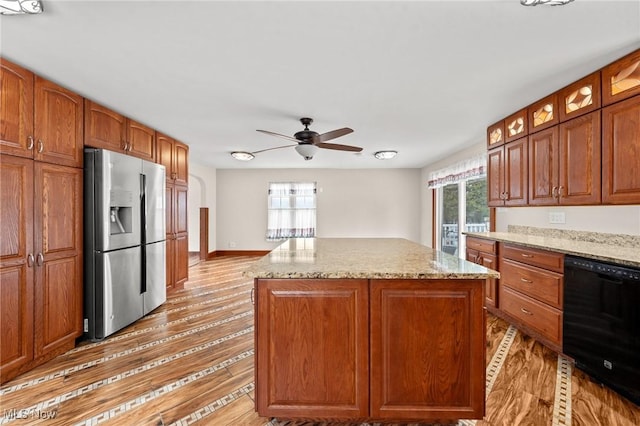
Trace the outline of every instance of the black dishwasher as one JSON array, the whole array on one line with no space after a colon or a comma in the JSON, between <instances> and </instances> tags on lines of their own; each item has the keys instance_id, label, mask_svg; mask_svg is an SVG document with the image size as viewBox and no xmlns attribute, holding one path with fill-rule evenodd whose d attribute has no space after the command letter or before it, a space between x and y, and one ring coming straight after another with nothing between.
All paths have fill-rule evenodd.
<instances>
[{"instance_id":1,"label":"black dishwasher","mask_svg":"<svg viewBox=\"0 0 640 426\"><path fill-rule=\"evenodd\" d=\"M640 270L629 267L596 261L578 257L565 256L564 285L563 352L575 360L576 366L597 380L607 385L640 406Z\"/></svg>"}]
</instances>

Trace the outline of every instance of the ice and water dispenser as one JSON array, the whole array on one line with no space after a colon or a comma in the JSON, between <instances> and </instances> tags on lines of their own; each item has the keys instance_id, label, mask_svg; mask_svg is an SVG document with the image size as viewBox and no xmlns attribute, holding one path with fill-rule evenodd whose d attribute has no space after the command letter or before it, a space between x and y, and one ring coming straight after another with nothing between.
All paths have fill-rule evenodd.
<instances>
[{"instance_id":1,"label":"ice and water dispenser","mask_svg":"<svg viewBox=\"0 0 640 426\"><path fill-rule=\"evenodd\" d=\"M123 234L132 232L133 223L132 219L133 211L134 194L130 191L122 190L111 190L110 195L110 215L109 219L110 225L110 235Z\"/></svg>"}]
</instances>

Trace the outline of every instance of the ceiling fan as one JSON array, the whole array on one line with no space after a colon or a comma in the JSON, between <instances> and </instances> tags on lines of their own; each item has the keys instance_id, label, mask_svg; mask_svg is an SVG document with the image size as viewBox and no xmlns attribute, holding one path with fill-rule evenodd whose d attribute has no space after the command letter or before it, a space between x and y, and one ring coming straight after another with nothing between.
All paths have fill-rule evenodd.
<instances>
[{"instance_id":1,"label":"ceiling fan","mask_svg":"<svg viewBox=\"0 0 640 426\"><path fill-rule=\"evenodd\" d=\"M296 151L306 160L311 160L318 148L355 152L360 152L363 148L354 146L331 143L326 142L348 134L354 131L350 128L341 128L321 134L311 130L307 127L314 122L312 118L304 117L299 120L305 126L304 130L295 133L292 137L264 130L256 130L259 132L287 139L296 142L296 144L288 145L265 149L253 152L253 154L271 150L295 146Z\"/></svg>"}]
</instances>

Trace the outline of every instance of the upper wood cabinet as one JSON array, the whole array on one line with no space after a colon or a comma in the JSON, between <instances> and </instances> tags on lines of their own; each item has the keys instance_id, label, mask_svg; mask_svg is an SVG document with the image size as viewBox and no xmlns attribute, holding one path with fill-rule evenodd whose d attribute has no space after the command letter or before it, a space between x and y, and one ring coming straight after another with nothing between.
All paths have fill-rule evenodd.
<instances>
[{"instance_id":1,"label":"upper wood cabinet","mask_svg":"<svg viewBox=\"0 0 640 426\"><path fill-rule=\"evenodd\" d=\"M487 147L490 149L504 144L505 140L504 120L502 120L497 123L493 124L494 125L488 127L487 132Z\"/></svg>"},{"instance_id":2,"label":"upper wood cabinet","mask_svg":"<svg viewBox=\"0 0 640 426\"><path fill-rule=\"evenodd\" d=\"M557 124L559 121L557 94L552 94L534 103L527 108L528 114L529 134L537 132L545 129Z\"/></svg>"},{"instance_id":3,"label":"upper wood cabinet","mask_svg":"<svg viewBox=\"0 0 640 426\"><path fill-rule=\"evenodd\" d=\"M488 203L489 207L512 206L517 206L526 205L528 196L527 191L527 185L528 179L527 175L528 159L527 138L525 137L508 143L503 146L488 151L487 183Z\"/></svg>"},{"instance_id":4,"label":"upper wood cabinet","mask_svg":"<svg viewBox=\"0 0 640 426\"><path fill-rule=\"evenodd\" d=\"M129 154L150 161L156 161L156 150L155 131L151 128L143 125L99 104L89 100L85 100L85 122L86 128L84 145Z\"/></svg>"},{"instance_id":5,"label":"upper wood cabinet","mask_svg":"<svg viewBox=\"0 0 640 426\"><path fill-rule=\"evenodd\" d=\"M602 71L602 100L603 106L640 94L640 49L639 49L603 68Z\"/></svg>"},{"instance_id":6,"label":"upper wood cabinet","mask_svg":"<svg viewBox=\"0 0 640 426\"><path fill-rule=\"evenodd\" d=\"M1 99L3 108L0 129L0 152L73 167L83 167L83 148L82 144L83 128L83 98L75 93L36 75L4 59L0 59L2 87Z\"/></svg>"},{"instance_id":7,"label":"upper wood cabinet","mask_svg":"<svg viewBox=\"0 0 640 426\"><path fill-rule=\"evenodd\" d=\"M165 166L166 170L166 178L168 182L187 185L188 181L188 146L164 134L157 133L157 147L158 153L156 162Z\"/></svg>"},{"instance_id":8,"label":"upper wood cabinet","mask_svg":"<svg viewBox=\"0 0 640 426\"><path fill-rule=\"evenodd\" d=\"M640 204L640 176L638 169L640 162L640 95L603 108L602 113L603 132L602 153L602 202L613 204Z\"/></svg>"},{"instance_id":9,"label":"upper wood cabinet","mask_svg":"<svg viewBox=\"0 0 640 426\"><path fill-rule=\"evenodd\" d=\"M528 134L528 120L527 109L525 108L510 116L505 119L504 123L506 135L505 136L505 142L509 142L523 137Z\"/></svg>"},{"instance_id":10,"label":"upper wood cabinet","mask_svg":"<svg viewBox=\"0 0 640 426\"><path fill-rule=\"evenodd\" d=\"M562 123L559 127L555 126L529 136L529 205L573 205L596 204L600 202L600 161L601 157L600 142L600 110Z\"/></svg>"},{"instance_id":11,"label":"upper wood cabinet","mask_svg":"<svg viewBox=\"0 0 640 426\"><path fill-rule=\"evenodd\" d=\"M567 86L559 91L559 116L560 122L566 121L575 117L591 112L600 108L601 104L600 73L601 72L597 71Z\"/></svg>"}]
</instances>

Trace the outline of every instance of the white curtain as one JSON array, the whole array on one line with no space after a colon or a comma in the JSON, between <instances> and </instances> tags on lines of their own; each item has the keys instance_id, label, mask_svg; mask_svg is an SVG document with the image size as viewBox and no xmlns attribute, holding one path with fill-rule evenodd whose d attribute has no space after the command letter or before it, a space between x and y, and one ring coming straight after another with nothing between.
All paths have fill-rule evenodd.
<instances>
[{"instance_id":1,"label":"white curtain","mask_svg":"<svg viewBox=\"0 0 640 426\"><path fill-rule=\"evenodd\" d=\"M305 182L278 182L269 184L268 205L268 218L266 239L272 241L290 238L315 237L316 225L316 184Z\"/></svg>"},{"instance_id":2,"label":"white curtain","mask_svg":"<svg viewBox=\"0 0 640 426\"><path fill-rule=\"evenodd\" d=\"M486 176L486 168L487 158L486 154L481 154L459 162L445 168L432 172L430 175L428 183L428 187L432 189L441 187L450 184L474 178L478 178Z\"/></svg>"}]
</instances>

